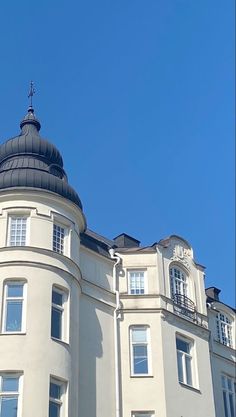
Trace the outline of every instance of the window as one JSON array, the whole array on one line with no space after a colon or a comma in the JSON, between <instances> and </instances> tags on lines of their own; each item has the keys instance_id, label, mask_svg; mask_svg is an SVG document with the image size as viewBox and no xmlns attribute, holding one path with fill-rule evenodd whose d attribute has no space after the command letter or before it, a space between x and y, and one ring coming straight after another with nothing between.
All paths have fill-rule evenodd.
<instances>
[{"instance_id":1,"label":"window","mask_svg":"<svg viewBox=\"0 0 236 417\"><path fill-rule=\"evenodd\" d=\"M24 331L24 324L23 317L24 319L25 296L25 292L26 284L22 282L18 281L12 282L14 281L10 281L5 284L4 293L4 303L3 326L3 332L11 333L12 332L20 332Z\"/></svg>"},{"instance_id":2,"label":"window","mask_svg":"<svg viewBox=\"0 0 236 417\"><path fill-rule=\"evenodd\" d=\"M25 246L26 244L26 240L27 234L26 236L27 230L27 217L25 216L11 216L9 220L9 237L8 241L10 246Z\"/></svg>"},{"instance_id":3,"label":"window","mask_svg":"<svg viewBox=\"0 0 236 417\"><path fill-rule=\"evenodd\" d=\"M225 417L235 417L235 395L236 391L235 386L235 381L231 378L225 375L222 375L221 379L222 385L223 398L224 408Z\"/></svg>"},{"instance_id":4,"label":"window","mask_svg":"<svg viewBox=\"0 0 236 417\"><path fill-rule=\"evenodd\" d=\"M65 228L56 224L54 224L53 227L53 249L54 251L59 253L62 254L64 253L65 235Z\"/></svg>"},{"instance_id":5,"label":"window","mask_svg":"<svg viewBox=\"0 0 236 417\"><path fill-rule=\"evenodd\" d=\"M187 296L187 282L185 273L181 271L181 270L175 267L174 267L170 269L170 277L171 291L171 295L173 299L176 294L179 294L184 296Z\"/></svg>"},{"instance_id":6,"label":"window","mask_svg":"<svg viewBox=\"0 0 236 417\"><path fill-rule=\"evenodd\" d=\"M146 375L150 373L149 366L150 368L149 361L149 345L148 341L149 335L149 329L145 326L131 327L130 331L131 349L131 375Z\"/></svg>"},{"instance_id":7,"label":"window","mask_svg":"<svg viewBox=\"0 0 236 417\"><path fill-rule=\"evenodd\" d=\"M218 313L216 321L217 329L217 337L219 342L227 346L232 347L233 347L232 330L232 322L227 315L226 315L222 313Z\"/></svg>"},{"instance_id":8,"label":"window","mask_svg":"<svg viewBox=\"0 0 236 417\"><path fill-rule=\"evenodd\" d=\"M19 375L11 374L3 374L1 375L0 376L0 417L16 417L19 415L18 410L19 388L19 379L20 379Z\"/></svg>"},{"instance_id":9,"label":"window","mask_svg":"<svg viewBox=\"0 0 236 417\"><path fill-rule=\"evenodd\" d=\"M141 295L146 293L145 271L129 271L128 274L128 290L129 294L137 295Z\"/></svg>"},{"instance_id":10,"label":"window","mask_svg":"<svg viewBox=\"0 0 236 417\"><path fill-rule=\"evenodd\" d=\"M181 338L177 337L176 340L177 356L178 376L179 382L192 386L193 386L192 371L192 357L191 352L192 348L192 344L191 342Z\"/></svg>"},{"instance_id":11,"label":"window","mask_svg":"<svg viewBox=\"0 0 236 417\"><path fill-rule=\"evenodd\" d=\"M54 338L61 340L65 339L65 308L65 303L67 299L67 294L63 291L62 290L55 287L53 287L52 292L52 301L51 322L51 336Z\"/></svg>"},{"instance_id":12,"label":"window","mask_svg":"<svg viewBox=\"0 0 236 417\"><path fill-rule=\"evenodd\" d=\"M49 395L49 417L61 417L62 415L63 401L63 397L65 393L65 385L66 384L61 381L51 378L50 382Z\"/></svg>"}]
</instances>

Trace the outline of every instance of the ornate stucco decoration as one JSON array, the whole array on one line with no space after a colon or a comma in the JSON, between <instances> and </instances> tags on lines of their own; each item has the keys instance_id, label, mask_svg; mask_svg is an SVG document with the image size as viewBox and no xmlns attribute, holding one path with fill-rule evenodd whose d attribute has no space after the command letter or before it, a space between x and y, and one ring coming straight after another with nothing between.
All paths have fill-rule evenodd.
<instances>
[{"instance_id":1,"label":"ornate stucco decoration","mask_svg":"<svg viewBox=\"0 0 236 417\"><path fill-rule=\"evenodd\" d=\"M190 264L189 262L191 258L191 250L184 247L178 244L176 246L175 244L173 251L173 255L171 258L171 260L181 262L189 271L190 269Z\"/></svg>"}]
</instances>

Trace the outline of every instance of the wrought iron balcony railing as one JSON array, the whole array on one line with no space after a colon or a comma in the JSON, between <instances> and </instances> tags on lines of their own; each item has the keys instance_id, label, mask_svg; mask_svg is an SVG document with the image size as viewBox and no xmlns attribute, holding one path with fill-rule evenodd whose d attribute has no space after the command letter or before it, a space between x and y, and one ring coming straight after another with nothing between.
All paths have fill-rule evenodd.
<instances>
[{"instance_id":1,"label":"wrought iron balcony railing","mask_svg":"<svg viewBox=\"0 0 236 417\"><path fill-rule=\"evenodd\" d=\"M181 294L175 293L172 298L174 305L174 311L179 314L184 316L193 321L197 320L196 319L196 310L194 302L186 296Z\"/></svg>"}]
</instances>

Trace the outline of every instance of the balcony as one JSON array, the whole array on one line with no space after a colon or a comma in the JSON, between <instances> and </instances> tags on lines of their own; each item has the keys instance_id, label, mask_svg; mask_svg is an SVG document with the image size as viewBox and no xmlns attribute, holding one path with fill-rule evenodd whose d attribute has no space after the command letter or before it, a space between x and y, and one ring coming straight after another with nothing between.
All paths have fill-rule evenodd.
<instances>
[{"instance_id":1,"label":"balcony","mask_svg":"<svg viewBox=\"0 0 236 417\"><path fill-rule=\"evenodd\" d=\"M194 302L186 296L181 294L175 293L172 298L173 302L174 312L192 321L196 321L196 310Z\"/></svg>"}]
</instances>

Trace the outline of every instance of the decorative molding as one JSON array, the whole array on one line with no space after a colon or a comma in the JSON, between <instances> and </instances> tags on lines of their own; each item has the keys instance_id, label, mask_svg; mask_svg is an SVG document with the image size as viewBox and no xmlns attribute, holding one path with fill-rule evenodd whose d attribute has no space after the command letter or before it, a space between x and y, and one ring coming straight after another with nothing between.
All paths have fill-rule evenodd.
<instances>
[{"instance_id":1,"label":"decorative molding","mask_svg":"<svg viewBox=\"0 0 236 417\"><path fill-rule=\"evenodd\" d=\"M191 258L191 250L184 247L178 244L176 246L175 244L173 251L173 255L171 258L172 262L173 261L181 262L189 271L190 269L190 264L189 262Z\"/></svg>"}]
</instances>

